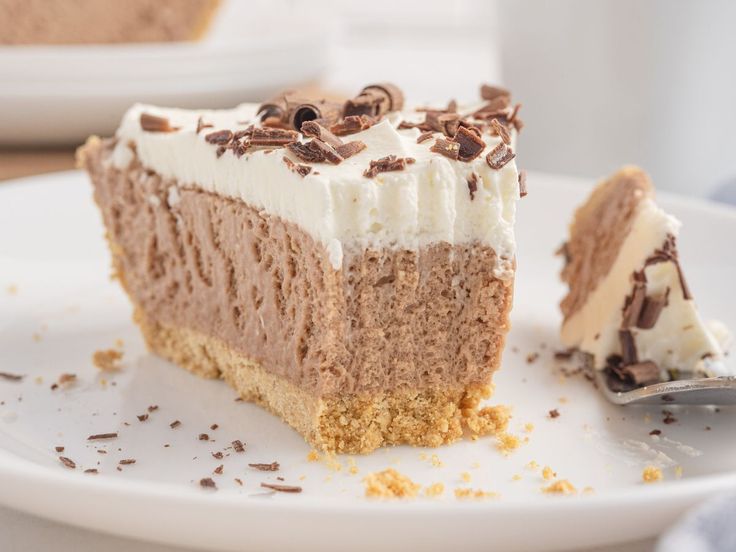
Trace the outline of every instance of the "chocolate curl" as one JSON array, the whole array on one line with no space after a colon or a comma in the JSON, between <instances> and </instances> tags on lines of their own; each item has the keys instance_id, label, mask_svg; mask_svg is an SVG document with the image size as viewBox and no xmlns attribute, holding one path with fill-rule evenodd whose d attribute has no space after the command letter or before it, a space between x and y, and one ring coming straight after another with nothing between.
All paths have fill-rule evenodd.
<instances>
[{"instance_id":1,"label":"chocolate curl","mask_svg":"<svg viewBox=\"0 0 736 552\"><path fill-rule=\"evenodd\" d=\"M481 85L480 94L482 99L489 101L493 100L501 96L510 97L511 95L510 91L504 88L492 85L484 84Z\"/></svg>"},{"instance_id":2,"label":"chocolate curl","mask_svg":"<svg viewBox=\"0 0 736 552\"><path fill-rule=\"evenodd\" d=\"M258 109L258 115L261 121L264 121L268 119L276 119L286 122L288 119L288 105L287 94L285 93L270 100L262 104Z\"/></svg>"},{"instance_id":3,"label":"chocolate curl","mask_svg":"<svg viewBox=\"0 0 736 552\"><path fill-rule=\"evenodd\" d=\"M328 127L338 121L341 115L342 108L340 104L325 100L312 101L303 99L292 99L290 98L288 102L288 116L289 126L300 132L302 124L308 121L318 120L323 126Z\"/></svg>"},{"instance_id":4,"label":"chocolate curl","mask_svg":"<svg viewBox=\"0 0 736 552\"><path fill-rule=\"evenodd\" d=\"M402 109L404 104L404 97L402 92L395 84L384 82L366 86L361 93L376 93L384 96L387 100L387 108L382 114L388 111L398 111Z\"/></svg>"},{"instance_id":5,"label":"chocolate curl","mask_svg":"<svg viewBox=\"0 0 736 552\"><path fill-rule=\"evenodd\" d=\"M366 115L372 117L378 117L390 111L398 111L404 106L404 99L403 94L398 87L390 83L379 83L366 86L356 97L346 102L343 115L346 116L355 116Z\"/></svg>"}]
</instances>

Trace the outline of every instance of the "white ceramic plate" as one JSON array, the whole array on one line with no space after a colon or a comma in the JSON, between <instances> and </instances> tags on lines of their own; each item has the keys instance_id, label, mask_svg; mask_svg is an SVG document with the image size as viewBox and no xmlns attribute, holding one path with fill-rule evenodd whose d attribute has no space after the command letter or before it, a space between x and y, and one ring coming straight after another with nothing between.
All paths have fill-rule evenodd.
<instances>
[{"instance_id":1,"label":"white ceramic plate","mask_svg":"<svg viewBox=\"0 0 736 552\"><path fill-rule=\"evenodd\" d=\"M515 406L510 431L530 441L508 456L499 453L491 437L432 450L397 447L354 459L358 474L350 473L348 458L340 458L340 472L321 462L307 462L308 446L287 426L255 406L234 401L235 393L222 382L201 380L147 353L130 318L131 309L116 283L109 280L109 259L89 186L81 173L67 172L0 185L0 371L25 374L22 383L0 382L0 502L47 518L121 535L211 549L244 550L320 550L461 549L546 550L598 545L655 536L691 505L720 490L736 486L736 409L672 408L678 422L665 426L660 408L619 408L606 404L584 377L563 377L551 355L557 346L558 302L563 290L557 279L560 261L552 256L575 204L585 196L585 185L568 179L530 175L530 195L520 203L518 226L518 278L512 330L493 401ZM668 198L661 202L685 222L680 246L689 282L703 310L736 329L735 262L732 243L736 230L735 211L697 201ZM367 473L392 466L423 485L444 482L445 496L401 502L376 502L365 499L361 478ZM594 492L562 497L543 494L541 471L525 467L531 461L548 466L581 490L589 486ZM102 374L90 363L93 351L112 347L117 339L124 340L124 369L116 375ZM461 486L500 493L500 499L458 501L452 492ZM263 493L260 482L277 482L277 476L305 490L297 495ZM646 485L641 482L642 468L651 464L663 467L665 482ZM79 382L69 388L52 391L49 386L63 373L76 373ZM247 463L279 461L281 471L267 474L247 468ZM87 435L117 431L121 436L114 441L87 443ZM61 446L78 467L75 471L62 466L53 447ZM197 481L211 475L217 482L217 492L201 490ZM236 438L248 444L241 455L225 448ZM159 406L144 423L136 419L151 405ZM137 459L117 472L119 459ZM648 434L654 428L664 431L658 440ZM100 475L83 474L84 468L98 468ZM556 407L561 415L554 420L546 414ZM540 358L528 364L526 355L537 352ZM199 441L199 433L208 433L212 441ZM168 425L178 418L182 426L172 430ZM222 461L210 453L225 451ZM223 475L211 474L222 463ZM432 453L443 465L434 467Z\"/></svg>"},{"instance_id":2,"label":"white ceramic plate","mask_svg":"<svg viewBox=\"0 0 736 552\"><path fill-rule=\"evenodd\" d=\"M231 107L246 101L257 101L287 88L312 82L320 76L328 65L328 47L332 38L330 22L301 7L284 0L225 3L205 40L188 43L45 46L0 46L0 144L24 145L81 143L89 134L109 135L114 131L124 110L135 102L186 107ZM274 13L279 13L278 33L274 31L273 19Z\"/></svg>"}]
</instances>

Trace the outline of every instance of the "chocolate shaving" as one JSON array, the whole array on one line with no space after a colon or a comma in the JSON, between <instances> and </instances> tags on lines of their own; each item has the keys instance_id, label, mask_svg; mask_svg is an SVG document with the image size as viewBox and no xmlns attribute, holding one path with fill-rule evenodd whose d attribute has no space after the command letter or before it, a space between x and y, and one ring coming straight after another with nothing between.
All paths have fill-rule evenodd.
<instances>
[{"instance_id":1,"label":"chocolate shaving","mask_svg":"<svg viewBox=\"0 0 736 552\"><path fill-rule=\"evenodd\" d=\"M511 142L511 138L507 128L499 122L498 118L493 118L490 122L493 131L492 134L500 137L503 143L509 146Z\"/></svg>"},{"instance_id":2,"label":"chocolate shaving","mask_svg":"<svg viewBox=\"0 0 736 552\"><path fill-rule=\"evenodd\" d=\"M260 486L267 489L278 492L293 493L302 493L302 488L298 486L281 485L277 484L261 483Z\"/></svg>"},{"instance_id":3,"label":"chocolate shaving","mask_svg":"<svg viewBox=\"0 0 736 552\"><path fill-rule=\"evenodd\" d=\"M143 422L149 419L149 414L145 413L147 414L137 415L137 420L138 418L139 422Z\"/></svg>"},{"instance_id":4,"label":"chocolate shaving","mask_svg":"<svg viewBox=\"0 0 736 552\"><path fill-rule=\"evenodd\" d=\"M553 409L548 412L549 417L553 419L558 418L560 415L558 409Z\"/></svg>"},{"instance_id":5,"label":"chocolate shaving","mask_svg":"<svg viewBox=\"0 0 736 552\"><path fill-rule=\"evenodd\" d=\"M308 143L308 147L318 153L321 158L321 161L326 161L332 164L337 164L342 163L343 159L332 146L319 139L315 138Z\"/></svg>"},{"instance_id":6,"label":"chocolate shaving","mask_svg":"<svg viewBox=\"0 0 736 552\"><path fill-rule=\"evenodd\" d=\"M465 127L459 127L453 139L453 141L459 144L458 155L458 160L465 162L470 162L479 156L485 148L485 144L479 135Z\"/></svg>"},{"instance_id":7,"label":"chocolate shaving","mask_svg":"<svg viewBox=\"0 0 736 552\"><path fill-rule=\"evenodd\" d=\"M205 488L216 489L217 487L215 482L212 478L208 477L206 478L202 478L199 483L201 487Z\"/></svg>"},{"instance_id":8,"label":"chocolate shaving","mask_svg":"<svg viewBox=\"0 0 736 552\"><path fill-rule=\"evenodd\" d=\"M202 441L208 441L209 439L209 435L205 433L201 433L200 435L199 433L198 439Z\"/></svg>"},{"instance_id":9,"label":"chocolate shaving","mask_svg":"<svg viewBox=\"0 0 736 552\"><path fill-rule=\"evenodd\" d=\"M651 436L658 436L662 434L662 431L658 429L654 429L649 432L650 437Z\"/></svg>"},{"instance_id":10,"label":"chocolate shaving","mask_svg":"<svg viewBox=\"0 0 736 552\"><path fill-rule=\"evenodd\" d=\"M427 131L420 134L417 139L417 144L422 143L432 138L434 131L429 130L431 131Z\"/></svg>"},{"instance_id":11,"label":"chocolate shaving","mask_svg":"<svg viewBox=\"0 0 736 552\"><path fill-rule=\"evenodd\" d=\"M664 417L662 421L665 424L669 425L677 422L678 421L671 411L665 410L663 410L662 413Z\"/></svg>"},{"instance_id":12,"label":"chocolate shaving","mask_svg":"<svg viewBox=\"0 0 736 552\"><path fill-rule=\"evenodd\" d=\"M457 113L446 113L439 111L427 111L425 114L425 124L428 128L442 133L449 137L453 137L458 132L460 117Z\"/></svg>"},{"instance_id":13,"label":"chocolate shaving","mask_svg":"<svg viewBox=\"0 0 736 552\"><path fill-rule=\"evenodd\" d=\"M59 459L62 464L68 468L73 469L77 468L76 467L76 463L74 461L67 457L63 456L59 456Z\"/></svg>"},{"instance_id":14,"label":"chocolate shaving","mask_svg":"<svg viewBox=\"0 0 736 552\"><path fill-rule=\"evenodd\" d=\"M168 118L154 115L145 112L140 114L140 125L143 130L149 132L173 132L179 129L171 126Z\"/></svg>"},{"instance_id":15,"label":"chocolate shaving","mask_svg":"<svg viewBox=\"0 0 736 552\"><path fill-rule=\"evenodd\" d=\"M109 433L95 434L88 436L87 440L90 441L94 440L98 440L113 439L118 437L118 433L116 432L113 432Z\"/></svg>"},{"instance_id":16,"label":"chocolate shaving","mask_svg":"<svg viewBox=\"0 0 736 552\"><path fill-rule=\"evenodd\" d=\"M458 160L459 156L460 144L449 140L446 140L442 138L438 138L430 149L430 151L437 153L454 160Z\"/></svg>"},{"instance_id":17,"label":"chocolate shaving","mask_svg":"<svg viewBox=\"0 0 736 552\"><path fill-rule=\"evenodd\" d=\"M64 451L65 449L65 447L63 446L56 446L55 449L56 452L60 453Z\"/></svg>"},{"instance_id":18,"label":"chocolate shaving","mask_svg":"<svg viewBox=\"0 0 736 552\"><path fill-rule=\"evenodd\" d=\"M280 468L280 464L277 462L270 463L249 463L248 466L259 471L278 471Z\"/></svg>"},{"instance_id":19,"label":"chocolate shaving","mask_svg":"<svg viewBox=\"0 0 736 552\"><path fill-rule=\"evenodd\" d=\"M623 309L622 328L629 328L638 325L639 320L646 296L646 283L636 281L636 276L631 277L635 280L633 289L631 295L626 296Z\"/></svg>"},{"instance_id":20,"label":"chocolate shaving","mask_svg":"<svg viewBox=\"0 0 736 552\"><path fill-rule=\"evenodd\" d=\"M622 361L624 366L638 363L638 356L634 337L631 331L627 329L622 329L618 331L619 339L622 352Z\"/></svg>"},{"instance_id":21,"label":"chocolate shaving","mask_svg":"<svg viewBox=\"0 0 736 552\"><path fill-rule=\"evenodd\" d=\"M222 459L224 455L223 454L221 451L217 451L210 454L216 459Z\"/></svg>"},{"instance_id":22,"label":"chocolate shaving","mask_svg":"<svg viewBox=\"0 0 736 552\"><path fill-rule=\"evenodd\" d=\"M374 124L375 120L371 117L364 115L360 115L358 116L347 116L343 119L330 127L330 131L337 136L343 136L356 133L368 129Z\"/></svg>"},{"instance_id":23,"label":"chocolate shaving","mask_svg":"<svg viewBox=\"0 0 736 552\"><path fill-rule=\"evenodd\" d=\"M482 99L489 101L493 100L500 96L510 97L511 95L510 91L504 88L486 84L481 85L480 94Z\"/></svg>"},{"instance_id":24,"label":"chocolate shaving","mask_svg":"<svg viewBox=\"0 0 736 552\"><path fill-rule=\"evenodd\" d=\"M297 141L298 135L296 131L276 128L254 128L250 138L250 144L254 146L283 146Z\"/></svg>"},{"instance_id":25,"label":"chocolate shaving","mask_svg":"<svg viewBox=\"0 0 736 552\"><path fill-rule=\"evenodd\" d=\"M338 155L345 159L349 158L367 148L366 144L360 141L352 141L347 143L339 145L335 148Z\"/></svg>"},{"instance_id":26,"label":"chocolate shaving","mask_svg":"<svg viewBox=\"0 0 736 552\"><path fill-rule=\"evenodd\" d=\"M20 381L25 377L24 375L14 374L6 372L0 372L0 379L3 379L7 381Z\"/></svg>"},{"instance_id":27,"label":"chocolate shaving","mask_svg":"<svg viewBox=\"0 0 736 552\"><path fill-rule=\"evenodd\" d=\"M433 130L426 122L416 123L411 122L404 120L402 120L397 127L399 130L403 130L416 128L424 132Z\"/></svg>"},{"instance_id":28,"label":"chocolate shaving","mask_svg":"<svg viewBox=\"0 0 736 552\"><path fill-rule=\"evenodd\" d=\"M343 144L343 141L327 129L315 121L306 121L301 128L301 132L306 136L316 138L324 142L333 148L337 148Z\"/></svg>"},{"instance_id":29,"label":"chocolate shaving","mask_svg":"<svg viewBox=\"0 0 736 552\"><path fill-rule=\"evenodd\" d=\"M575 348L570 348L568 349L555 351L553 356L557 360L569 360L574 356L575 352Z\"/></svg>"},{"instance_id":30,"label":"chocolate shaving","mask_svg":"<svg viewBox=\"0 0 736 552\"><path fill-rule=\"evenodd\" d=\"M673 262L678 273L678 277L682 291L684 300L691 300L692 296L680 265L676 247L676 240L674 236L668 235L661 249L655 250L654 254L645 261L645 267L662 262Z\"/></svg>"},{"instance_id":31,"label":"chocolate shaving","mask_svg":"<svg viewBox=\"0 0 736 552\"><path fill-rule=\"evenodd\" d=\"M472 117L479 119L487 119L497 118L505 120L508 120L513 111L510 107L510 98L507 96L497 96L484 105L479 109L473 113Z\"/></svg>"},{"instance_id":32,"label":"chocolate shaving","mask_svg":"<svg viewBox=\"0 0 736 552\"><path fill-rule=\"evenodd\" d=\"M508 119L509 122L514 125L515 130L516 129L517 133L521 131L524 125L523 121L518 118L518 113L523 104L517 103L514 107Z\"/></svg>"},{"instance_id":33,"label":"chocolate shaving","mask_svg":"<svg viewBox=\"0 0 736 552\"><path fill-rule=\"evenodd\" d=\"M365 177L372 178L378 174L384 172L403 170L407 165L415 162L414 158L400 158L395 155L390 155L379 159L370 161L369 168L365 170L363 174Z\"/></svg>"},{"instance_id":34,"label":"chocolate shaving","mask_svg":"<svg viewBox=\"0 0 736 552\"><path fill-rule=\"evenodd\" d=\"M636 325L638 328L645 329L652 329L656 324L663 308L667 305L670 288L668 286L664 295L646 296L644 299Z\"/></svg>"},{"instance_id":35,"label":"chocolate shaving","mask_svg":"<svg viewBox=\"0 0 736 552\"><path fill-rule=\"evenodd\" d=\"M245 447L241 440L233 440L232 443L233 448L236 453L243 453L245 449Z\"/></svg>"},{"instance_id":36,"label":"chocolate shaving","mask_svg":"<svg viewBox=\"0 0 736 552\"><path fill-rule=\"evenodd\" d=\"M526 170L521 170L518 176L519 192L520 198L526 197L528 195L527 182L527 174Z\"/></svg>"},{"instance_id":37,"label":"chocolate shaving","mask_svg":"<svg viewBox=\"0 0 736 552\"><path fill-rule=\"evenodd\" d=\"M222 474L224 469L224 465L220 464L222 465L217 466L213 471L214 474L220 475Z\"/></svg>"},{"instance_id":38,"label":"chocolate shaving","mask_svg":"<svg viewBox=\"0 0 736 552\"><path fill-rule=\"evenodd\" d=\"M399 88L390 83L380 83L367 86L354 98L347 101L344 106L343 113L344 117L353 116L359 116L364 115L374 117L380 116L390 111L398 111L403 107L404 101L403 94Z\"/></svg>"},{"instance_id":39,"label":"chocolate shaving","mask_svg":"<svg viewBox=\"0 0 736 552\"><path fill-rule=\"evenodd\" d=\"M474 171L467 180L467 183L469 191L471 201L474 200L475 194L478 188L477 181L478 183L478 176Z\"/></svg>"},{"instance_id":40,"label":"chocolate shaving","mask_svg":"<svg viewBox=\"0 0 736 552\"><path fill-rule=\"evenodd\" d=\"M208 143L222 146L227 145L233 140L234 135L232 131L226 129L212 132L205 135L205 139Z\"/></svg>"},{"instance_id":41,"label":"chocolate shaving","mask_svg":"<svg viewBox=\"0 0 736 552\"><path fill-rule=\"evenodd\" d=\"M97 469L95 468L84 469L84 473L89 474L97 474L99 473Z\"/></svg>"},{"instance_id":42,"label":"chocolate shaving","mask_svg":"<svg viewBox=\"0 0 736 552\"><path fill-rule=\"evenodd\" d=\"M169 424L170 426L170 428L174 429L180 426L181 424L182 423L178 420L175 420Z\"/></svg>"},{"instance_id":43,"label":"chocolate shaving","mask_svg":"<svg viewBox=\"0 0 736 552\"><path fill-rule=\"evenodd\" d=\"M620 375L623 375L625 379L638 386L650 385L660 381L660 370L656 363L649 361L646 361L637 363L625 365L620 368Z\"/></svg>"},{"instance_id":44,"label":"chocolate shaving","mask_svg":"<svg viewBox=\"0 0 736 552\"><path fill-rule=\"evenodd\" d=\"M131 459L123 459L119 461L119 464L122 465L131 465L136 463L136 459L129 458Z\"/></svg>"},{"instance_id":45,"label":"chocolate shaving","mask_svg":"<svg viewBox=\"0 0 736 552\"><path fill-rule=\"evenodd\" d=\"M284 162L290 170L296 173L302 177L306 176L312 171L312 167L302 164L298 164L294 162L290 159L286 157L282 157Z\"/></svg>"},{"instance_id":46,"label":"chocolate shaving","mask_svg":"<svg viewBox=\"0 0 736 552\"><path fill-rule=\"evenodd\" d=\"M505 166L510 161L515 158L515 153L503 143L500 143L485 157L488 164L492 169L499 170Z\"/></svg>"},{"instance_id":47,"label":"chocolate shaving","mask_svg":"<svg viewBox=\"0 0 736 552\"><path fill-rule=\"evenodd\" d=\"M200 116L197 121L196 134L199 134L203 129L208 128L212 128L213 126L212 124L204 122L202 117Z\"/></svg>"},{"instance_id":48,"label":"chocolate shaving","mask_svg":"<svg viewBox=\"0 0 736 552\"><path fill-rule=\"evenodd\" d=\"M307 162L324 162L324 157L320 151L310 146L310 143L293 142L287 145L286 148L301 160Z\"/></svg>"}]
</instances>

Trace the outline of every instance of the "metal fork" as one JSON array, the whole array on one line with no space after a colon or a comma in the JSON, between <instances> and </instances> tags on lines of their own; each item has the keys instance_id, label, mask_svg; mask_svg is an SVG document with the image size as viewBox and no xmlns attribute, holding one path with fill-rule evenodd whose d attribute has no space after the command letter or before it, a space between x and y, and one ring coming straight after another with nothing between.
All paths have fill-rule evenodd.
<instances>
[{"instance_id":1,"label":"metal fork","mask_svg":"<svg viewBox=\"0 0 736 552\"><path fill-rule=\"evenodd\" d=\"M661 405L665 404L674 405L736 405L736 376L727 376L707 378L677 380L654 384L629 390L621 390L621 382L605 370L595 370L595 380L599 389L610 402L620 405L637 404Z\"/></svg>"}]
</instances>

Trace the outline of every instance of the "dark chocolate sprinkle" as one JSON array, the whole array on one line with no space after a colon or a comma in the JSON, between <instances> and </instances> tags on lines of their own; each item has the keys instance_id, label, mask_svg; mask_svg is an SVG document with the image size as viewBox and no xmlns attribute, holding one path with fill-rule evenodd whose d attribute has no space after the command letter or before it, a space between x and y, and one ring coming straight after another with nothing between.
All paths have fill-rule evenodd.
<instances>
[{"instance_id":1,"label":"dark chocolate sprinkle","mask_svg":"<svg viewBox=\"0 0 736 552\"><path fill-rule=\"evenodd\" d=\"M259 485L263 488L266 488L277 492L294 493L302 493L302 488L298 486L281 485L277 484L262 483Z\"/></svg>"}]
</instances>

